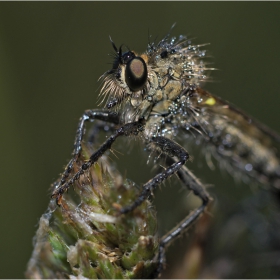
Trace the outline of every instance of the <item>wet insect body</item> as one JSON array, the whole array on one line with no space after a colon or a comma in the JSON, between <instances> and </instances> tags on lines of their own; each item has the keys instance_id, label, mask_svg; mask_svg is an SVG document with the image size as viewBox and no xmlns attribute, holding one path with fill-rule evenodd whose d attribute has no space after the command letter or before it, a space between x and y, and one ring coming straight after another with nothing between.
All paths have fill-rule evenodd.
<instances>
[{"instance_id":1,"label":"wet insect body","mask_svg":"<svg viewBox=\"0 0 280 280\"><path fill-rule=\"evenodd\" d=\"M138 136L145 144L149 150L165 155L168 167L145 184L137 200L131 205L125 205L119 210L119 214L124 214L134 209L144 201L151 193L153 189L175 173L187 187L202 199L202 205L165 236L161 240L158 259L159 263L158 274L162 269L165 261L164 256L164 250L167 245L194 221L204 210L210 198L200 181L188 170L185 164L189 158L189 153L184 149L185 142L198 142L205 151L207 162L211 163L211 156L217 159L234 175L247 179L256 181L262 185L280 189L280 162L279 151L276 146L280 140L280 136L224 101L203 90L200 85L206 78L205 71L210 70L202 60L205 54L200 45L193 45L183 36L171 39L169 34L158 43L149 43L146 53L138 55L133 51L128 50L124 52L122 46L118 49L112 41L115 52L115 57L112 68L101 77L104 83L100 94L107 104L105 109L87 110L80 120L77 132L73 157L67 165L60 182L54 189L52 196L60 204L64 192L94 163L108 150L119 136ZM116 129L82 167L76 174L72 175L73 164L79 157L81 150L81 145L86 121L100 120L112 124Z\"/></svg>"}]
</instances>

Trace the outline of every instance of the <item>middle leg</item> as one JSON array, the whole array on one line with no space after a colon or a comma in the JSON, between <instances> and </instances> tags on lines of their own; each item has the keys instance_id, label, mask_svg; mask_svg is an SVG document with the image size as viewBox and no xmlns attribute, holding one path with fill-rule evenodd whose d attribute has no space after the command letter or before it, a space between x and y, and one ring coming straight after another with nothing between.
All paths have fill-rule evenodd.
<instances>
[{"instance_id":1,"label":"middle leg","mask_svg":"<svg viewBox=\"0 0 280 280\"><path fill-rule=\"evenodd\" d=\"M160 136L152 137L150 145L151 144L155 145L155 148L159 150L159 151L172 157L175 156L179 159L170 165L167 169L160 173L143 185L142 191L136 200L130 205L124 207L119 210L119 214L124 214L132 211L136 208L146 200L155 188L159 185L165 180L181 169L189 158L188 152L182 147L174 141L167 138Z\"/></svg>"},{"instance_id":2,"label":"middle leg","mask_svg":"<svg viewBox=\"0 0 280 280\"><path fill-rule=\"evenodd\" d=\"M203 185L195 175L184 166L185 162L188 160L189 156L188 152L178 144L171 140L164 137L154 137L150 140L155 144L157 149L168 156L168 161L169 167L144 184L142 191L136 200L131 204L119 210L119 214L124 214L134 210L138 206L145 200L146 200L153 190L165 180L175 173L177 173L179 178L187 188L194 192L194 194L200 197L202 201L202 205L196 209L167 234L161 238L157 260L158 264L158 268L155 274L155 277L161 273L165 263L165 250L168 245L182 233L192 225L205 210L211 197L206 191Z\"/></svg>"}]
</instances>

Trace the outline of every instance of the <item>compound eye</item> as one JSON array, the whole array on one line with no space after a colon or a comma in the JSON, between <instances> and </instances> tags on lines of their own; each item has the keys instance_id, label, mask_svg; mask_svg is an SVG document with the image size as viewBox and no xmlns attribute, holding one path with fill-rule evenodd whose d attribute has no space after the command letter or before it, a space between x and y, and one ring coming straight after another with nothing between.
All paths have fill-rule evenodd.
<instances>
[{"instance_id":1,"label":"compound eye","mask_svg":"<svg viewBox=\"0 0 280 280\"><path fill-rule=\"evenodd\" d=\"M145 61L140 57L135 57L128 62L126 66L125 75L125 80L129 88L133 91L138 91L144 88L145 84L147 80L147 67Z\"/></svg>"}]
</instances>

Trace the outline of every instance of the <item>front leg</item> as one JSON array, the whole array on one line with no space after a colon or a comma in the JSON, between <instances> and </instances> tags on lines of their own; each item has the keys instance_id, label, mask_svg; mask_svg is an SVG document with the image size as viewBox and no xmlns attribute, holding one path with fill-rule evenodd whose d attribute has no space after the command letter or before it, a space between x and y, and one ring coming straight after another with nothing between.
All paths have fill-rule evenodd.
<instances>
[{"instance_id":1,"label":"front leg","mask_svg":"<svg viewBox=\"0 0 280 280\"><path fill-rule=\"evenodd\" d=\"M89 169L91 165L97 161L106 151L110 149L112 145L118 137L123 135L127 136L132 135L130 134L136 135L144 130L144 127L145 123L144 119L139 120L139 121L126 124L121 127L103 143L97 151L92 154L87 162L83 164L79 170L74 174L75 175L62 185L58 186L53 192L51 197L56 199L58 205L61 205L61 200L63 195L75 181L79 179L82 174L84 174L85 171ZM73 166L74 161L73 158L70 162ZM83 135L82 131L80 131L78 135Z\"/></svg>"},{"instance_id":2,"label":"front leg","mask_svg":"<svg viewBox=\"0 0 280 280\"><path fill-rule=\"evenodd\" d=\"M56 193L60 191L61 187L66 183L67 179L72 171L73 169L73 164L78 160L82 148L81 144L85 133L85 123L89 121L91 122L95 120L101 120L110 123L114 124L118 124L119 122L119 118L117 114L108 110L92 109L94 110L89 110L85 111L82 117L80 118L77 130L74 145L74 149L72 154L72 158L66 166L64 172L63 172L59 183L55 185L55 189L53 192L52 197L56 197Z\"/></svg>"}]
</instances>

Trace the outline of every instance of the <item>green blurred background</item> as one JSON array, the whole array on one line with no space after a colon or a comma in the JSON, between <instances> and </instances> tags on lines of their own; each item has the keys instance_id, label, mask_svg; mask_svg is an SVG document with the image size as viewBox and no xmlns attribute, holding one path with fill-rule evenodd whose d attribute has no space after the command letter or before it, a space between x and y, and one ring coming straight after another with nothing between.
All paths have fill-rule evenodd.
<instances>
[{"instance_id":1,"label":"green blurred background","mask_svg":"<svg viewBox=\"0 0 280 280\"><path fill-rule=\"evenodd\" d=\"M100 75L110 68L111 58L107 55L113 51L109 40L110 34L117 46L123 43L140 52L145 51L149 33L160 38L166 34L174 22L178 23L173 31L174 35L185 34L194 39L195 43L211 43L207 49L214 67L220 70L211 73L212 82L205 85L207 90L233 103L280 133L280 97L279 90L280 2L274 2L135 2L0 2L0 68L1 176L0 217L1 227L0 250L0 278L23 278L23 274L32 251L32 240L40 217L47 207L50 195L49 186L58 176L71 154L77 122L82 113L86 109L95 107L99 88L97 81ZM180 220L179 215L184 216L187 212L182 210L186 201L179 188L172 188L168 182L157 194L157 207L160 217L160 229L163 234ZM245 185L236 186L234 180L227 175L221 175L220 171L214 172L196 167L198 160L189 165L204 182L215 185L210 191L217 201L225 200L229 208L232 203L229 198L242 196L244 191L251 193L250 189ZM135 156L144 153L138 149L127 156L120 156L119 164L125 175L140 184L152 176L146 164L147 154L135 162ZM183 248L186 237L175 242ZM171 267L172 252L178 254L175 249L170 248L169 257Z\"/></svg>"}]
</instances>

